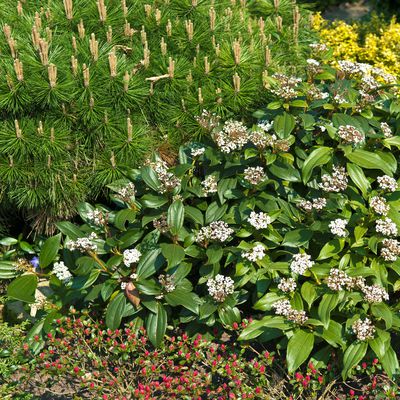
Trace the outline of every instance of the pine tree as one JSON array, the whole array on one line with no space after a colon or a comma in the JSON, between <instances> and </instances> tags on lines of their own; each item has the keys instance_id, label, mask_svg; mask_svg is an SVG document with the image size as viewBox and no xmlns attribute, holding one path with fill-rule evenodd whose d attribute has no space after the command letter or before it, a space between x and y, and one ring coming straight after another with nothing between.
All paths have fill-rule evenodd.
<instances>
[{"instance_id":1,"label":"pine tree","mask_svg":"<svg viewBox=\"0 0 400 400\"><path fill-rule=\"evenodd\" d=\"M263 1L263 17L251 14L244 0L49 0L34 0L24 1L2 0L0 7L2 33L0 41L0 179L2 202L20 210L31 220L36 229L50 231L54 220L72 216L77 202L98 196L106 185L122 176L124 168L135 166L167 135L170 143L180 143L203 133L195 118L204 109L222 116L238 115L245 118L259 105L267 100L262 77L276 70L296 70L304 61L305 46L310 36L307 16L301 16L297 6L288 0ZM250 5L257 10L257 0Z\"/></svg>"}]
</instances>

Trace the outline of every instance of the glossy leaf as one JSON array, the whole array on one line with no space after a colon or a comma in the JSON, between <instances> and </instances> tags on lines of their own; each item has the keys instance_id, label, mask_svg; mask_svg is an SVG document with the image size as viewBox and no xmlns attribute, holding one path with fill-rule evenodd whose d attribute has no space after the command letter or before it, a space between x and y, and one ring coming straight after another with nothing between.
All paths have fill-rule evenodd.
<instances>
[{"instance_id":1,"label":"glossy leaf","mask_svg":"<svg viewBox=\"0 0 400 400\"><path fill-rule=\"evenodd\" d=\"M164 308L161 303L157 303L157 308L155 313L150 312L147 318L146 324L146 328L148 336L152 344L156 347L160 345L164 337L166 331L167 325L167 314Z\"/></svg>"},{"instance_id":2,"label":"glossy leaf","mask_svg":"<svg viewBox=\"0 0 400 400\"><path fill-rule=\"evenodd\" d=\"M7 291L7 295L11 298L24 302L29 303L35 303L35 293L38 283L38 279L36 275L32 274L26 274L17 278L11 282L8 286Z\"/></svg>"},{"instance_id":3,"label":"glossy leaf","mask_svg":"<svg viewBox=\"0 0 400 400\"><path fill-rule=\"evenodd\" d=\"M304 162L302 169L303 182L306 183L308 182L313 172L314 168L325 164L329 162L331 158L332 153L332 149L328 147L319 147L311 152L311 153Z\"/></svg>"},{"instance_id":4,"label":"glossy leaf","mask_svg":"<svg viewBox=\"0 0 400 400\"><path fill-rule=\"evenodd\" d=\"M53 262L59 252L61 239L61 234L58 234L58 235L48 238L43 245L40 252L39 261L39 266L43 269L45 268Z\"/></svg>"},{"instance_id":5,"label":"glossy leaf","mask_svg":"<svg viewBox=\"0 0 400 400\"><path fill-rule=\"evenodd\" d=\"M291 373L298 369L309 357L313 348L314 342L314 336L312 333L301 330L297 330L289 340L287 350L287 355L286 355L289 373Z\"/></svg>"},{"instance_id":6,"label":"glossy leaf","mask_svg":"<svg viewBox=\"0 0 400 400\"><path fill-rule=\"evenodd\" d=\"M106 315L106 324L108 328L112 329L116 329L120 326L122 319L122 315L124 311L126 304L126 298L123 293L119 293L116 297L114 297L109 304L107 308Z\"/></svg>"},{"instance_id":7,"label":"glossy leaf","mask_svg":"<svg viewBox=\"0 0 400 400\"><path fill-rule=\"evenodd\" d=\"M349 373L364 357L367 351L368 347L368 343L364 341L362 342L355 342L351 344L346 350L343 357L343 369L342 374L343 380L347 378Z\"/></svg>"}]
</instances>

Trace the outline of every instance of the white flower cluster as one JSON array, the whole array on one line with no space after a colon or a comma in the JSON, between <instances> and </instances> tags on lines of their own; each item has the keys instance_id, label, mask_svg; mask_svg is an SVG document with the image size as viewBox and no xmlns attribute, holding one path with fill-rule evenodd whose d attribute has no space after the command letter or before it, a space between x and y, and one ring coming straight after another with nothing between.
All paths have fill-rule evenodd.
<instances>
[{"instance_id":1,"label":"white flower cluster","mask_svg":"<svg viewBox=\"0 0 400 400\"><path fill-rule=\"evenodd\" d=\"M347 235L346 227L348 223L348 221L344 219L335 219L329 223L329 226L331 233L337 236L342 237L346 237Z\"/></svg>"},{"instance_id":2,"label":"white flower cluster","mask_svg":"<svg viewBox=\"0 0 400 400\"><path fill-rule=\"evenodd\" d=\"M279 140L275 134L268 134L260 130L256 130L249 133L249 139L254 145L260 149L264 149L267 147L271 147L274 152L285 152L290 148L290 144L288 140L284 139Z\"/></svg>"},{"instance_id":3,"label":"white flower cluster","mask_svg":"<svg viewBox=\"0 0 400 400\"><path fill-rule=\"evenodd\" d=\"M64 283L66 283L71 280L73 276L68 269L68 267L64 264L65 263L61 261L59 262L55 262L53 265L53 273L58 279Z\"/></svg>"},{"instance_id":4,"label":"white flower cluster","mask_svg":"<svg viewBox=\"0 0 400 400\"><path fill-rule=\"evenodd\" d=\"M324 99L328 98L330 95L328 92L324 92L315 85L310 85L310 86L307 91L307 96L313 100L317 100Z\"/></svg>"},{"instance_id":5,"label":"white flower cluster","mask_svg":"<svg viewBox=\"0 0 400 400\"><path fill-rule=\"evenodd\" d=\"M205 195L207 196L218 191L218 182L216 177L212 175L210 175L205 178L205 179L201 184Z\"/></svg>"},{"instance_id":6,"label":"white flower cluster","mask_svg":"<svg viewBox=\"0 0 400 400\"><path fill-rule=\"evenodd\" d=\"M223 153L229 153L236 150L240 150L249 140L249 134L245 125L241 122L232 120L229 120L225 122L223 129L219 132L215 133L214 138L217 145Z\"/></svg>"},{"instance_id":7,"label":"white flower cluster","mask_svg":"<svg viewBox=\"0 0 400 400\"><path fill-rule=\"evenodd\" d=\"M294 77L289 76L280 73L276 73L271 76L278 81L278 87L274 89L270 89L272 93L283 99L288 100L298 96L298 92L296 90L298 85L301 81L301 79Z\"/></svg>"},{"instance_id":8,"label":"white flower cluster","mask_svg":"<svg viewBox=\"0 0 400 400\"><path fill-rule=\"evenodd\" d=\"M198 157L205 153L205 148L203 147L193 147L195 148L191 148L191 156L194 157Z\"/></svg>"},{"instance_id":9,"label":"white flower cluster","mask_svg":"<svg viewBox=\"0 0 400 400\"><path fill-rule=\"evenodd\" d=\"M327 174L324 174L321 179L322 179L322 183L319 185L324 191L329 192L339 192L344 191L347 187L348 183L347 174L344 167L334 166L333 171L331 175Z\"/></svg>"},{"instance_id":10,"label":"white flower cluster","mask_svg":"<svg viewBox=\"0 0 400 400\"><path fill-rule=\"evenodd\" d=\"M260 122L259 122L257 126L262 130L265 132L269 132L273 127L273 121L264 120Z\"/></svg>"},{"instance_id":11,"label":"white flower cluster","mask_svg":"<svg viewBox=\"0 0 400 400\"><path fill-rule=\"evenodd\" d=\"M121 282L120 286L121 290L125 290L127 286L128 283L126 282Z\"/></svg>"},{"instance_id":12,"label":"white flower cluster","mask_svg":"<svg viewBox=\"0 0 400 400\"><path fill-rule=\"evenodd\" d=\"M159 283L163 286L163 290L168 293L169 293L175 290L176 286L174 282L174 280L172 276L168 275L163 275L163 274L158 277Z\"/></svg>"},{"instance_id":13,"label":"white flower cluster","mask_svg":"<svg viewBox=\"0 0 400 400\"><path fill-rule=\"evenodd\" d=\"M167 220L167 217L165 213L164 213L159 217L161 218L155 219L153 221L153 227L162 233L164 233L168 232L169 228Z\"/></svg>"},{"instance_id":14,"label":"white flower cluster","mask_svg":"<svg viewBox=\"0 0 400 400\"><path fill-rule=\"evenodd\" d=\"M196 242L203 244L208 243L208 241L213 240L221 242L226 242L234 232L234 231L226 222L222 221L215 221L211 223L210 222L209 226L203 227L201 229L197 235Z\"/></svg>"},{"instance_id":15,"label":"white flower cluster","mask_svg":"<svg viewBox=\"0 0 400 400\"><path fill-rule=\"evenodd\" d=\"M262 260L265 256L265 247L260 244L259 244L255 246L250 250L246 252L242 252L242 257L247 259L252 262L256 262L258 260Z\"/></svg>"},{"instance_id":16,"label":"white flower cluster","mask_svg":"<svg viewBox=\"0 0 400 400\"><path fill-rule=\"evenodd\" d=\"M390 208L387 204L385 198L379 196L375 196L371 198L369 203L371 208L373 209L375 213L386 216L388 213Z\"/></svg>"},{"instance_id":17,"label":"white flower cluster","mask_svg":"<svg viewBox=\"0 0 400 400\"><path fill-rule=\"evenodd\" d=\"M149 165L155 172L160 182L160 187L159 189L160 193L165 193L169 191L173 191L177 187L180 185L180 179L178 178L172 173L168 171L168 166L165 161L160 160L155 161L157 162L150 162Z\"/></svg>"},{"instance_id":18,"label":"white flower cluster","mask_svg":"<svg viewBox=\"0 0 400 400\"><path fill-rule=\"evenodd\" d=\"M389 300L389 295L384 288L376 284L372 285L364 285L360 288L364 295L364 299L369 303L379 303L384 301L385 300Z\"/></svg>"},{"instance_id":19,"label":"white flower cluster","mask_svg":"<svg viewBox=\"0 0 400 400\"><path fill-rule=\"evenodd\" d=\"M119 189L118 192L117 191L119 197L124 201L128 201L133 197L134 197L136 193L136 189L134 183L130 182L125 186Z\"/></svg>"},{"instance_id":20,"label":"white flower cluster","mask_svg":"<svg viewBox=\"0 0 400 400\"><path fill-rule=\"evenodd\" d=\"M338 104L342 104L348 102L346 98L341 94L338 93L334 95L333 100Z\"/></svg>"},{"instance_id":21,"label":"white flower cluster","mask_svg":"<svg viewBox=\"0 0 400 400\"><path fill-rule=\"evenodd\" d=\"M310 212L314 210L320 211L326 207L327 201L325 198L316 198L311 201L309 201L302 199L298 204L298 206L307 212Z\"/></svg>"},{"instance_id":22,"label":"white flower cluster","mask_svg":"<svg viewBox=\"0 0 400 400\"><path fill-rule=\"evenodd\" d=\"M312 49L311 50L319 53L324 52L328 50L328 46L326 44L320 43L313 43L308 46Z\"/></svg>"},{"instance_id":23,"label":"white flower cluster","mask_svg":"<svg viewBox=\"0 0 400 400\"><path fill-rule=\"evenodd\" d=\"M327 280L327 285L330 289L335 291L358 289L363 293L365 300L369 303L377 303L381 302L385 300L389 300L389 296L385 289L378 285L377 284L369 285L366 284L365 278L358 276L353 278L348 276L344 271L334 268L330 270L329 276Z\"/></svg>"},{"instance_id":24,"label":"white flower cluster","mask_svg":"<svg viewBox=\"0 0 400 400\"><path fill-rule=\"evenodd\" d=\"M96 239L97 239L97 235L93 232L88 236L90 237L85 237L79 238L75 241L70 241L67 243L67 247L72 251L77 250L81 252L90 251L97 251L97 245L92 241Z\"/></svg>"},{"instance_id":25,"label":"white flower cluster","mask_svg":"<svg viewBox=\"0 0 400 400\"><path fill-rule=\"evenodd\" d=\"M397 79L393 75L386 73L380 68L373 67L369 64L363 63L359 63L346 60L342 60L338 62L340 70L347 75L356 75L361 76L365 78L369 76L382 80L385 83L395 83Z\"/></svg>"},{"instance_id":26,"label":"white flower cluster","mask_svg":"<svg viewBox=\"0 0 400 400\"><path fill-rule=\"evenodd\" d=\"M371 321L369 318L365 318L364 320L360 319L356 320L352 325L352 329L354 333L360 341L364 341L366 340L373 339L376 330Z\"/></svg>"},{"instance_id":27,"label":"white flower cluster","mask_svg":"<svg viewBox=\"0 0 400 400\"><path fill-rule=\"evenodd\" d=\"M195 119L204 129L211 130L217 127L219 123L220 117L215 114L208 111L204 109L201 115L200 116L196 116L194 117Z\"/></svg>"},{"instance_id":28,"label":"white flower cluster","mask_svg":"<svg viewBox=\"0 0 400 400\"><path fill-rule=\"evenodd\" d=\"M340 125L337 131L338 136L347 144L357 144L363 142L365 138L363 134L353 126L351 125Z\"/></svg>"},{"instance_id":29,"label":"white flower cluster","mask_svg":"<svg viewBox=\"0 0 400 400\"><path fill-rule=\"evenodd\" d=\"M293 256L290 266L291 271L294 273L302 275L306 272L306 270L310 268L314 265L314 261L311 260L311 256L305 253L298 253L294 255Z\"/></svg>"},{"instance_id":30,"label":"white flower cluster","mask_svg":"<svg viewBox=\"0 0 400 400\"><path fill-rule=\"evenodd\" d=\"M308 318L305 311L301 310L297 310L293 309L291 305L289 300L279 300L272 305L272 308L274 308L277 315L281 315L286 317L288 320L301 325L305 323L308 319Z\"/></svg>"},{"instance_id":31,"label":"white flower cluster","mask_svg":"<svg viewBox=\"0 0 400 400\"><path fill-rule=\"evenodd\" d=\"M357 112L362 112L365 105L371 103L375 101L375 96L360 89L359 91L360 97L360 103L356 105L356 108Z\"/></svg>"},{"instance_id":32,"label":"white flower cluster","mask_svg":"<svg viewBox=\"0 0 400 400\"><path fill-rule=\"evenodd\" d=\"M264 149L272 144L271 135L269 135L264 132L264 131L260 130L256 130L249 133L249 140L257 147L261 149ZM272 136L276 136L274 135L272 135Z\"/></svg>"},{"instance_id":33,"label":"white flower cluster","mask_svg":"<svg viewBox=\"0 0 400 400\"><path fill-rule=\"evenodd\" d=\"M123 260L124 264L128 267L130 267L131 264L136 263L138 262L142 254L139 250L135 249L128 249L123 252Z\"/></svg>"},{"instance_id":34,"label":"white flower cluster","mask_svg":"<svg viewBox=\"0 0 400 400\"><path fill-rule=\"evenodd\" d=\"M320 71L321 67L321 63L314 59L308 59L306 60L307 64L307 69L312 75L316 74Z\"/></svg>"},{"instance_id":35,"label":"white flower cluster","mask_svg":"<svg viewBox=\"0 0 400 400\"><path fill-rule=\"evenodd\" d=\"M385 236L396 236L398 235L398 231L397 226L390 218L386 217L384 219L380 219L376 221L376 231L381 234Z\"/></svg>"},{"instance_id":36,"label":"white flower cluster","mask_svg":"<svg viewBox=\"0 0 400 400\"><path fill-rule=\"evenodd\" d=\"M377 81L373 76L369 75L366 75L362 77L360 86L363 91L368 92L372 91L378 88L379 87L379 83Z\"/></svg>"},{"instance_id":37,"label":"white flower cluster","mask_svg":"<svg viewBox=\"0 0 400 400\"><path fill-rule=\"evenodd\" d=\"M281 278L277 286L279 290L280 290L286 293L290 293L295 291L297 286L297 285L296 281L292 278Z\"/></svg>"},{"instance_id":38,"label":"white flower cluster","mask_svg":"<svg viewBox=\"0 0 400 400\"><path fill-rule=\"evenodd\" d=\"M332 268L329 273L329 276L327 280L327 286L332 290L336 291L340 291L344 289L345 288L349 290L353 288L353 279L346 274L347 273L343 271L336 268Z\"/></svg>"},{"instance_id":39,"label":"white flower cluster","mask_svg":"<svg viewBox=\"0 0 400 400\"><path fill-rule=\"evenodd\" d=\"M219 302L223 302L228 296L234 292L234 281L229 277L224 276L219 274L214 277L216 278L211 278L207 281L207 285L209 294L215 301Z\"/></svg>"},{"instance_id":40,"label":"white flower cluster","mask_svg":"<svg viewBox=\"0 0 400 400\"><path fill-rule=\"evenodd\" d=\"M261 212L257 213L253 211L252 211L248 219L248 221L256 230L266 229L268 226L272 221L270 217L265 213Z\"/></svg>"},{"instance_id":41,"label":"white flower cluster","mask_svg":"<svg viewBox=\"0 0 400 400\"><path fill-rule=\"evenodd\" d=\"M360 74L364 75L373 68L369 64L353 62L348 60L341 60L338 62L339 68L339 69L347 75L356 75Z\"/></svg>"},{"instance_id":42,"label":"white flower cluster","mask_svg":"<svg viewBox=\"0 0 400 400\"><path fill-rule=\"evenodd\" d=\"M395 179L387 175L385 175L377 177L377 179L380 189L384 190L385 191L393 192L397 190L398 186L398 185Z\"/></svg>"},{"instance_id":43,"label":"white flower cluster","mask_svg":"<svg viewBox=\"0 0 400 400\"><path fill-rule=\"evenodd\" d=\"M258 166L256 167L249 167L244 170L244 179L250 183L254 185L256 185L260 183L266 179L267 178L265 173L262 167Z\"/></svg>"},{"instance_id":44,"label":"white flower cluster","mask_svg":"<svg viewBox=\"0 0 400 400\"><path fill-rule=\"evenodd\" d=\"M87 218L96 225L103 225L105 222L105 217L102 211L100 210L94 209L96 210L92 210L87 213Z\"/></svg>"},{"instance_id":45,"label":"white flower cluster","mask_svg":"<svg viewBox=\"0 0 400 400\"><path fill-rule=\"evenodd\" d=\"M381 250L381 256L385 259L383 260L388 261L395 262L400 254L400 243L398 240L385 238L382 242L383 246Z\"/></svg>"},{"instance_id":46,"label":"white flower cluster","mask_svg":"<svg viewBox=\"0 0 400 400\"><path fill-rule=\"evenodd\" d=\"M375 77L379 78L385 82L383 83L397 83L397 79L394 75L387 73L383 70L382 69L377 67L373 67L371 70L371 72Z\"/></svg>"},{"instance_id":47,"label":"white flower cluster","mask_svg":"<svg viewBox=\"0 0 400 400\"><path fill-rule=\"evenodd\" d=\"M392 131L390 127L386 122L382 122L380 125L382 132L386 138L392 137L393 135Z\"/></svg>"}]
</instances>

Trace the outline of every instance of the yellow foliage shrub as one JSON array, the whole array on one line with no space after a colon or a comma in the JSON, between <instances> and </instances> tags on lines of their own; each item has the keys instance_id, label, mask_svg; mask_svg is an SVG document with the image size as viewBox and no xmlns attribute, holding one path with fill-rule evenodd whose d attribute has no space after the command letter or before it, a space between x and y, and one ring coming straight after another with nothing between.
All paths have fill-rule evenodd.
<instances>
[{"instance_id":1,"label":"yellow foliage shrub","mask_svg":"<svg viewBox=\"0 0 400 400\"><path fill-rule=\"evenodd\" d=\"M370 64L376 67L382 68L385 72L399 76L400 74L400 25L394 17L389 24L381 27L378 33L367 33L363 39L360 34L361 27L358 23L349 24L343 21L337 21L330 23L322 18L319 13L313 16L313 27L319 32L321 42L325 44L332 49L334 60L347 60L361 62Z\"/></svg>"}]
</instances>

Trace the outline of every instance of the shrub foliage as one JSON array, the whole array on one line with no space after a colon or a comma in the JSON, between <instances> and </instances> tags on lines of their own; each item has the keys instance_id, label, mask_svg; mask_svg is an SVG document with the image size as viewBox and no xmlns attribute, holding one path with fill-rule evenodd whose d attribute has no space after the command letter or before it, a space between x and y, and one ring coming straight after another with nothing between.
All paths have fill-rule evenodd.
<instances>
[{"instance_id":1,"label":"shrub foliage","mask_svg":"<svg viewBox=\"0 0 400 400\"><path fill-rule=\"evenodd\" d=\"M323 362L333 347L339 352L344 378L368 353L378 357L389 377L398 373L399 328L400 243L397 239L400 225L398 178L399 140L397 118L400 111L398 99L382 84L393 78L371 67L344 61L337 72L312 58L306 79L277 74L268 79L269 91L277 99L255 114L261 122L249 129L241 121L220 122L217 116L205 111L196 121L209 135L207 140L181 147L177 164L170 169L160 157L149 160L140 169L126 170L126 178L110 185L117 208L112 210L84 203L78 208L84 223L81 227L65 221L57 225L62 233L47 240L40 254L41 274L49 276L54 304L105 308L106 325L115 330L126 318L138 326L144 325L153 344L161 344L168 325L185 324L189 332L219 326L230 327L255 310L257 318L240 335L241 340L277 341L280 348L286 349L288 369L292 373L311 356ZM37 276L28 272L14 280L9 289L10 296L24 301L29 291L33 302ZM55 316L53 312L35 325L38 330ZM63 249L51 272L48 268L56 258L61 241ZM314 50L323 56L325 49L317 46Z\"/></svg>"}]
</instances>

